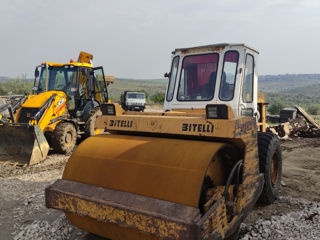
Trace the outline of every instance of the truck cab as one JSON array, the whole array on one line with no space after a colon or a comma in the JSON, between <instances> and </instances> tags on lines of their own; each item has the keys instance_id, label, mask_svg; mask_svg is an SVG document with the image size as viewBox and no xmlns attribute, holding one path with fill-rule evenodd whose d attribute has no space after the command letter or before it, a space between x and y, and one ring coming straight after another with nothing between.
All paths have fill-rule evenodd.
<instances>
[{"instance_id":1,"label":"truck cab","mask_svg":"<svg viewBox=\"0 0 320 240\"><path fill-rule=\"evenodd\" d=\"M235 116L255 116L259 117L258 102L258 81L257 68L256 64L258 55L258 51L244 44L216 44L189 48L183 48L175 49L172 54L172 61L170 73L165 74L169 79L164 105L164 111L183 109L190 109L190 105L195 109L205 109L207 104L220 104L229 105L232 109Z\"/></svg>"},{"instance_id":2,"label":"truck cab","mask_svg":"<svg viewBox=\"0 0 320 240\"><path fill-rule=\"evenodd\" d=\"M121 105L124 110L128 111L144 111L146 102L146 97L144 93L143 92L125 91L121 96Z\"/></svg>"}]
</instances>

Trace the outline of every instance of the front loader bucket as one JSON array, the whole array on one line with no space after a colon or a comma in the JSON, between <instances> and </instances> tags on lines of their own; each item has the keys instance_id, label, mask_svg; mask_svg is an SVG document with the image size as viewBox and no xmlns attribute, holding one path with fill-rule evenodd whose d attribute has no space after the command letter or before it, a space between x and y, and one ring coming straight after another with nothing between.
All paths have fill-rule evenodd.
<instances>
[{"instance_id":1,"label":"front loader bucket","mask_svg":"<svg viewBox=\"0 0 320 240\"><path fill-rule=\"evenodd\" d=\"M21 165L32 165L44 160L47 156L49 149L49 145L43 133L38 125L33 126L27 125L0 125L0 162L4 162Z\"/></svg>"}]
</instances>

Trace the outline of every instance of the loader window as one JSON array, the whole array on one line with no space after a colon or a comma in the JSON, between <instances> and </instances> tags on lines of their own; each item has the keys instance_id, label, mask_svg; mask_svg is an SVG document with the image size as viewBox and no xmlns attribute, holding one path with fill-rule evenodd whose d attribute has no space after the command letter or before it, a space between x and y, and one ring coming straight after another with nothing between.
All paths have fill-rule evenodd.
<instances>
[{"instance_id":1,"label":"loader window","mask_svg":"<svg viewBox=\"0 0 320 240\"><path fill-rule=\"evenodd\" d=\"M55 66L49 66L48 69L48 80L47 84L48 88L48 91L54 90L63 91L71 95L72 95L76 94L71 90L76 87L77 83L76 82L76 76L78 69L78 68L71 65L71 66L66 65L66 66L57 67ZM46 69L43 65L41 73L38 88L38 93L44 92L46 89Z\"/></svg>"},{"instance_id":2,"label":"loader window","mask_svg":"<svg viewBox=\"0 0 320 240\"><path fill-rule=\"evenodd\" d=\"M225 53L224 60L223 71L221 77L220 89L219 98L224 101L229 101L233 99L234 95L235 82L236 78L238 61L239 57L239 53L236 51L229 51Z\"/></svg>"},{"instance_id":3,"label":"loader window","mask_svg":"<svg viewBox=\"0 0 320 240\"><path fill-rule=\"evenodd\" d=\"M178 95L177 97L178 101L207 101L213 99L216 83L216 75L218 65L219 57L220 56L216 53L212 54L207 54L187 56L183 59L178 91Z\"/></svg>"},{"instance_id":4,"label":"loader window","mask_svg":"<svg viewBox=\"0 0 320 240\"><path fill-rule=\"evenodd\" d=\"M176 56L173 60L171 69L169 82L168 86L166 99L168 102L172 100L173 99L174 89L176 81L177 74L178 70L179 61L180 57L178 56Z\"/></svg>"},{"instance_id":5,"label":"loader window","mask_svg":"<svg viewBox=\"0 0 320 240\"><path fill-rule=\"evenodd\" d=\"M243 81L242 92L242 96L243 102L247 103L251 103L253 100L253 81L254 73L253 75L254 63L254 59L252 55L248 54L247 53L246 60L246 64L244 76Z\"/></svg>"}]
</instances>

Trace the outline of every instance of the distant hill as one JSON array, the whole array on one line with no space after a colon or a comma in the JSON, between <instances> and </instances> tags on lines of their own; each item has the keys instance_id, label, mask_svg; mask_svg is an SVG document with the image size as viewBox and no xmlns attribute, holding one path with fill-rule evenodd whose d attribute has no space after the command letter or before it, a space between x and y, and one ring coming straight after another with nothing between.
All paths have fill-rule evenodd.
<instances>
[{"instance_id":1,"label":"distant hill","mask_svg":"<svg viewBox=\"0 0 320 240\"><path fill-rule=\"evenodd\" d=\"M291 94L300 94L312 96L320 96L320 83L312 85L310 85L301 87L293 88L282 91L280 92Z\"/></svg>"},{"instance_id":2,"label":"distant hill","mask_svg":"<svg viewBox=\"0 0 320 240\"><path fill-rule=\"evenodd\" d=\"M320 84L320 74L287 74L283 75L265 75L259 76L259 90L265 92L270 92L289 91L289 90L294 88L298 88Z\"/></svg>"},{"instance_id":3,"label":"distant hill","mask_svg":"<svg viewBox=\"0 0 320 240\"><path fill-rule=\"evenodd\" d=\"M8 81L8 77L0 76L0 82L4 82Z\"/></svg>"},{"instance_id":4,"label":"distant hill","mask_svg":"<svg viewBox=\"0 0 320 240\"><path fill-rule=\"evenodd\" d=\"M116 78L114 83L109 85L108 87L108 91L111 99L118 100L119 100L120 96L124 91L129 90L136 91L140 91L142 90L148 93L149 97L157 93L164 93L166 89L168 79L151 79L147 80L143 79L132 79Z\"/></svg>"}]
</instances>

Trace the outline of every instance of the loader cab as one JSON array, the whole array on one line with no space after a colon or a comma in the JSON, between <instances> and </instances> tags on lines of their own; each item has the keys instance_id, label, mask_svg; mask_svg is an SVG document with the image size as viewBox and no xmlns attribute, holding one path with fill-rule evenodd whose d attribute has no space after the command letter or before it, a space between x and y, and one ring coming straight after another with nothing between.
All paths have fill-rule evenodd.
<instances>
[{"instance_id":1,"label":"loader cab","mask_svg":"<svg viewBox=\"0 0 320 240\"><path fill-rule=\"evenodd\" d=\"M257 102L258 95L257 86L258 80L256 68L256 64L258 53L257 51L243 44L218 44L189 48L177 49L173 51L171 69L170 73L165 74L169 79L164 106L165 111L180 109L190 109L190 105L194 109L205 109L207 104L220 104L229 105L232 109L235 116L253 116L258 115Z\"/></svg>"},{"instance_id":2,"label":"loader cab","mask_svg":"<svg viewBox=\"0 0 320 240\"><path fill-rule=\"evenodd\" d=\"M65 92L68 98L68 110L75 110L81 109L90 101L94 101L98 104L105 103L108 101L108 95L107 88L104 76L103 67L99 67L93 68L90 64L82 63L54 64L56 63L44 63L41 65L36 67L35 74L35 80L33 89L35 94L39 94L53 90Z\"/></svg>"}]
</instances>

